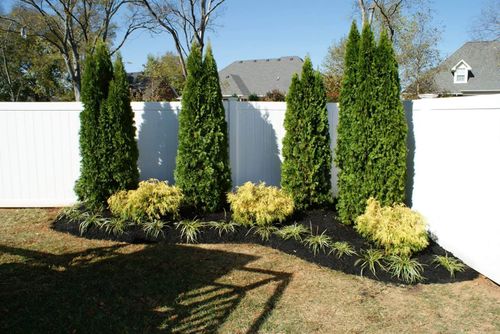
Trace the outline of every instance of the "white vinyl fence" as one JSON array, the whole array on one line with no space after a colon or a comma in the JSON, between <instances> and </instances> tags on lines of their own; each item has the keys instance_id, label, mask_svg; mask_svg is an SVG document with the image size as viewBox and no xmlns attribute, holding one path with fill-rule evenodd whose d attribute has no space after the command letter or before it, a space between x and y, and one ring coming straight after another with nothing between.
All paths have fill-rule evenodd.
<instances>
[{"instance_id":1,"label":"white vinyl fence","mask_svg":"<svg viewBox=\"0 0 500 334\"><path fill-rule=\"evenodd\" d=\"M410 130L408 140L408 203L427 218L432 232L440 244L477 270L500 283L500 217L497 213L500 183L500 95L407 101L405 105ZM80 103L0 103L0 207L45 207L70 205L76 201L73 186L79 174L79 157L78 140ZM248 181L263 181L271 185L280 185L281 145L284 134L283 122L286 106L285 102L247 102L225 101L226 115L228 122L232 176L234 187ZM136 121L141 179L155 178L173 183L180 103L134 103L132 105ZM338 112L336 104L328 104L332 148L335 143ZM337 172L332 166L332 184L336 195Z\"/></svg>"}]
</instances>

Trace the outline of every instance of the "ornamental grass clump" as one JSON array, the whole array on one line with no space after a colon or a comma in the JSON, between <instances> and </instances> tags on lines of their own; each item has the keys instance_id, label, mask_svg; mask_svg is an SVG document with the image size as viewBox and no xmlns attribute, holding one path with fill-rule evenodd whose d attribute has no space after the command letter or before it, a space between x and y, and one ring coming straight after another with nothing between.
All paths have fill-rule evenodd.
<instances>
[{"instance_id":1,"label":"ornamental grass clump","mask_svg":"<svg viewBox=\"0 0 500 334\"><path fill-rule=\"evenodd\" d=\"M139 183L138 189L134 190L117 192L108 199L108 205L113 215L139 223L143 223L149 221L159 220L165 217L168 219L174 219L178 218L181 205L183 199L183 195L179 188L175 186L170 186L165 182L152 179Z\"/></svg>"},{"instance_id":2,"label":"ornamental grass clump","mask_svg":"<svg viewBox=\"0 0 500 334\"><path fill-rule=\"evenodd\" d=\"M411 256L412 253L420 251L426 248L429 244L425 221L422 215L417 212L410 209L401 204L396 204L392 206L386 206L382 207L376 199L370 198L367 202L365 213L357 218L355 229L364 237L373 242L379 247L383 248L387 255Z\"/></svg>"},{"instance_id":3,"label":"ornamental grass clump","mask_svg":"<svg viewBox=\"0 0 500 334\"><path fill-rule=\"evenodd\" d=\"M228 200L232 213L232 218L236 223L247 226L260 225L269 225L275 223L280 223L284 221L294 213L294 203L291 197L286 193L276 187L270 186L266 186L265 183L254 184L249 181L242 186L238 187L235 193L228 193Z\"/></svg>"}]
</instances>

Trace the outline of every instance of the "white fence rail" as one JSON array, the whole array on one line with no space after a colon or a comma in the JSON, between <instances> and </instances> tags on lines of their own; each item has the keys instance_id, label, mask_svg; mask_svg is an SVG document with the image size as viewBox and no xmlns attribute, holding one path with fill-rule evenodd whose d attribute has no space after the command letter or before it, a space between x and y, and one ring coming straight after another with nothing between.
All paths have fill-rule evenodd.
<instances>
[{"instance_id":1,"label":"white fence rail","mask_svg":"<svg viewBox=\"0 0 500 334\"><path fill-rule=\"evenodd\" d=\"M483 96L422 100L407 102L406 109L410 128L408 170L408 197L412 206L427 217L431 231L445 248L454 253L475 269L500 283L500 219L497 213L500 183L500 95ZM69 205L77 201L72 188L79 174L79 159L78 140L80 103L0 103L0 207L41 207ZM284 134L283 124L286 104L278 102L242 102L230 101L225 103L228 122L233 185L239 185L247 181L264 181L269 184L280 185L281 145ZM173 183L177 142L179 103L132 103L136 121L139 152L139 166L142 179L155 178ZM336 140L336 128L338 121L338 110L336 104L328 104L332 147ZM337 172L332 166L332 184L336 195Z\"/></svg>"}]
</instances>

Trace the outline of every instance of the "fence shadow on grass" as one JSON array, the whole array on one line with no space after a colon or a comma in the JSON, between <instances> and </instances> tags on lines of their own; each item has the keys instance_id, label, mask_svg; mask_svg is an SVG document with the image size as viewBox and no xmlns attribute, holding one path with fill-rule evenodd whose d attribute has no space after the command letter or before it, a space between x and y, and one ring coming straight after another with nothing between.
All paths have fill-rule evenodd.
<instances>
[{"instance_id":1,"label":"fence shadow on grass","mask_svg":"<svg viewBox=\"0 0 500 334\"><path fill-rule=\"evenodd\" d=\"M260 316L255 319L253 312L246 325L247 333L256 333L271 313L291 279L291 274L247 267L259 257L249 255L187 246L158 244L145 246L141 251L129 252L123 248L125 244L91 249L81 252L58 255L0 245L0 253L14 257L24 257L24 261L7 263L0 266L0 292L2 321L0 325L0 331L49 333L58 332L96 333L135 332L211 333L217 331L248 293L255 289L268 284L276 285L274 292L264 301ZM227 283L222 276L242 270L244 279Z\"/></svg>"},{"instance_id":2,"label":"fence shadow on grass","mask_svg":"<svg viewBox=\"0 0 500 334\"><path fill-rule=\"evenodd\" d=\"M148 103L148 109L144 110L142 117L142 123L138 130L138 147L140 153L138 163L141 179L155 178L161 180L168 180L172 185L174 182L174 175L175 163L178 141L178 119L177 111L163 107L161 103Z\"/></svg>"}]
</instances>

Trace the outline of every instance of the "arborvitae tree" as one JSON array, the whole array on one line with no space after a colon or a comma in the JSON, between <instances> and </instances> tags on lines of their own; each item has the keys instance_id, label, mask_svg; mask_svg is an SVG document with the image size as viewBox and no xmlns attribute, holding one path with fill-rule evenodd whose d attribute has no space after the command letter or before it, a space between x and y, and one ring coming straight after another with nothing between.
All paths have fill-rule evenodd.
<instances>
[{"instance_id":1,"label":"arborvitae tree","mask_svg":"<svg viewBox=\"0 0 500 334\"><path fill-rule=\"evenodd\" d=\"M137 188L139 174L137 166L138 150L135 136L136 130L134 122L134 116L130 102L130 94L129 85L126 72L120 55L118 55L114 65L114 78L110 83L108 97L105 106L105 112L101 113L99 121L99 129L101 133L101 146L100 150L101 158L101 165L106 167L102 169L101 178L101 183L102 191L106 193L106 198L110 196L117 191L133 189Z\"/></svg>"},{"instance_id":2,"label":"arborvitae tree","mask_svg":"<svg viewBox=\"0 0 500 334\"><path fill-rule=\"evenodd\" d=\"M355 154L354 146L358 145L355 133L352 128L356 126L355 119L356 111L354 108L356 100L357 82L357 68L359 57L359 42L360 36L355 22L353 22L351 28L346 45L344 65L344 74L342 80L339 101L339 121L337 129L337 139L335 151L335 163L339 171L338 178L338 198L337 209L342 222L346 223L350 223L350 215L354 207L351 193L357 191L358 179L363 172L359 159Z\"/></svg>"},{"instance_id":3,"label":"arborvitae tree","mask_svg":"<svg viewBox=\"0 0 500 334\"><path fill-rule=\"evenodd\" d=\"M281 182L283 189L292 195L297 208L304 209L316 206L323 206L331 203L331 165L332 159L331 155L328 118L326 103L326 94L322 78L318 72L314 71L310 58L305 59L300 80L296 74L293 78L287 97L287 108L285 116L285 128L286 132L283 142L283 158Z\"/></svg>"},{"instance_id":4,"label":"arborvitae tree","mask_svg":"<svg viewBox=\"0 0 500 334\"><path fill-rule=\"evenodd\" d=\"M397 202L402 203L405 197L406 155L407 151L406 144L406 138L408 129L403 107L400 97L400 87L397 62L392 44L384 30L381 35L374 59L374 69L376 81L375 99L376 103L375 109L370 118L370 132L369 153L366 166L365 179L366 192L367 196L376 198L383 205L391 205Z\"/></svg>"},{"instance_id":5,"label":"arborvitae tree","mask_svg":"<svg viewBox=\"0 0 500 334\"><path fill-rule=\"evenodd\" d=\"M75 190L80 201L84 202L91 208L97 208L105 204L107 197L107 192L103 190L101 183L102 177L101 173L109 166L102 165L101 146L101 131L99 128L99 121L101 113L105 110L104 104L108 94L109 83L113 76L113 72L111 60L105 44L101 42L96 47L94 54L87 55L82 78L82 93L81 97L84 108L80 115L80 148L81 160L80 177L75 186Z\"/></svg>"},{"instance_id":6,"label":"arborvitae tree","mask_svg":"<svg viewBox=\"0 0 500 334\"><path fill-rule=\"evenodd\" d=\"M225 200L225 194L231 187L228 152L227 127L218 78L217 68L209 47L203 63L200 48L196 43L192 48L187 61L188 75L182 97L182 106L179 118L179 140L175 173L176 184L182 189L187 204L197 210L204 212L211 212L221 208Z\"/></svg>"},{"instance_id":7,"label":"arborvitae tree","mask_svg":"<svg viewBox=\"0 0 500 334\"><path fill-rule=\"evenodd\" d=\"M371 180L367 179L365 174L371 142L370 137L372 132L370 118L375 111L376 101L376 80L373 63L376 47L370 25L365 22L359 43L358 56L356 67L356 80L354 92L354 102L351 109L347 101L348 117L349 121L343 131L343 135L347 131L351 132L341 140L341 150L345 148L345 154L341 159L341 172L339 176L339 195L338 210L341 221L346 224L351 223L356 217L364 212L366 202L373 187Z\"/></svg>"}]
</instances>

